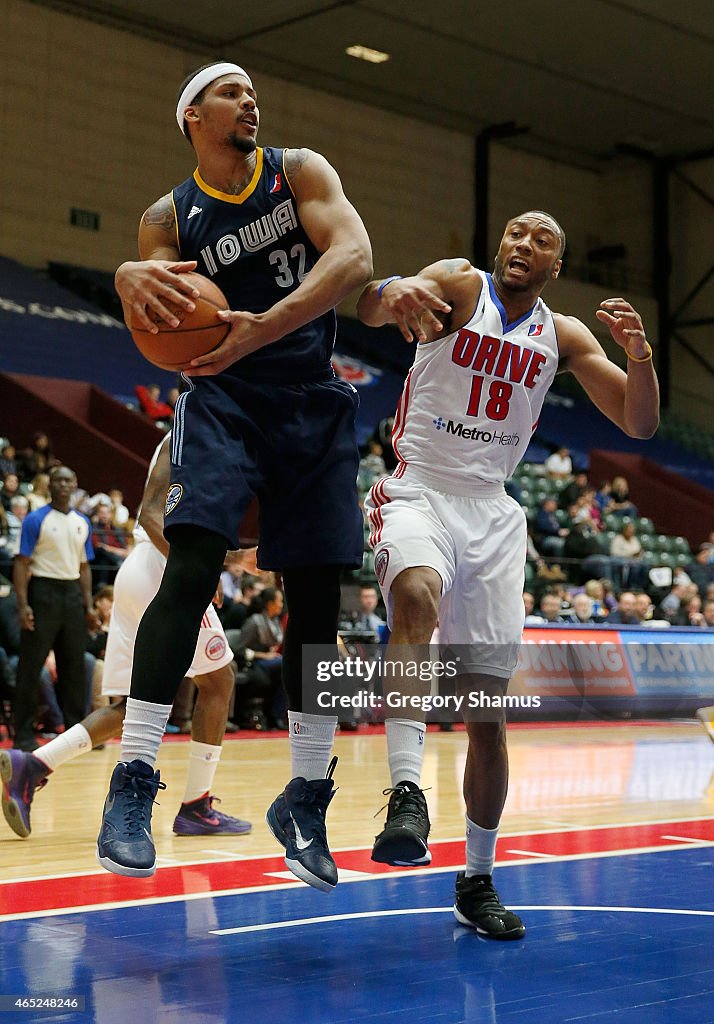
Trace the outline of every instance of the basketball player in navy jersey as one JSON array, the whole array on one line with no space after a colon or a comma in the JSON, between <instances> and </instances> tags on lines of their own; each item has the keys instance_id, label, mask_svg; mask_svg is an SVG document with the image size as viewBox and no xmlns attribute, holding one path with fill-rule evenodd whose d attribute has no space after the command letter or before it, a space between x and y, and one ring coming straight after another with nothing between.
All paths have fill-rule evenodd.
<instances>
[{"instance_id":1,"label":"basketball player in navy jersey","mask_svg":"<svg viewBox=\"0 0 714 1024\"><path fill-rule=\"evenodd\" d=\"M282 572L289 614L282 666L288 695L293 778L268 811L269 827L286 849L286 863L299 877L325 891L334 888L338 876L326 841L325 814L334 791L329 763L337 718L302 714L301 657L303 643L335 644L340 603L340 570L362 565L362 522L356 494L358 455L354 427L357 399L354 387L336 378L331 365L336 323L334 305L371 276L371 245L361 220L344 195L337 173L322 156L310 151L257 147L259 116L256 93L247 71L232 63L214 63L190 75L179 88L176 122L195 150L198 166L193 175L151 206L142 217L139 234L140 261L121 265L115 281L126 314L150 329L153 315L175 327L193 306L194 290L181 273L196 268L223 289L230 307L221 315L232 326L221 346L184 369L187 391L177 400L172 435L171 482L167 493L164 528L171 547L160 589L145 614L137 636L131 688L123 727L122 758L113 775L98 844L100 860L107 870L153 872L156 857L150 833L151 805L161 781L153 766L174 696L193 654L203 612L214 593L227 549L240 547L239 524L253 495L260 499L259 566Z\"/></svg>"},{"instance_id":2,"label":"basketball player in navy jersey","mask_svg":"<svg viewBox=\"0 0 714 1024\"><path fill-rule=\"evenodd\" d=\"M418 341L414 364L407 378L394 425L393 444L399 463L392 476L376 483L366 501L377 575L387 604L394 658L429 642L438 620L441 643L458 646L465 695L501 694L515 668L523 623L522 597L527 527L521 506L506 495L503 485L522 457L538 420L545 394L557 372L571 371L600 410L631 437L650 438L658 426L659 399L651 352L639 314L622 298L605 300L596 315L627 354L627 373L610 361L590 330L577 319L551 312L539 296L547 284L558 277L565 245L564 231L550 214L531 210L508 222L491 275L476 269L466 260L441 260L410 277L371 282L360 297L359 315L371 327L396 322L407 341ZM466 720L469 743L464 782L466 809L466 871L456 878L456 919L495 939L520 939L526 932L521 920L502 905L492 881L497 831L507 791L508 767L505 724L500 711L486 717L473 710ZM372 857L377 861L404 865L429 863L429 817L420 783L425 723L416 712L386 721L392 787L385 827L375 841Z\"/></svg>"}]
</instances>

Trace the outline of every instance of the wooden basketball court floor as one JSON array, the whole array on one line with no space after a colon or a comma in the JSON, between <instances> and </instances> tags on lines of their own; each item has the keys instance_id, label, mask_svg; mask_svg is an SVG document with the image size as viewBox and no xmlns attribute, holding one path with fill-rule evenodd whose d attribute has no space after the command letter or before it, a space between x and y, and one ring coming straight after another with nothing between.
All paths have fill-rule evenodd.
<instances>
[{"instance_id":1,"label":"wooden basketball court floor","mask_svg":"<svg viewBox=\"0 0 714 1024\"><path fill-rule=\"evenodd\" d=\"M173 836L171 826L182 796L188 749L184 741L165 741L158 765L168 786L153 814L160 869L152 879L128 879L103 872L93 859L101 808L119 748L116 742L61 767L33 803L31 838L21 841L0 821L0 1019L51 1022L265 1022L294 1020L308 1024L344 1024L363 1021L507 1024L714 1022L714 748L697 723L651 723L511 726L511 786L497 851L495 879L503 900L522 915L528 930L523 942L493 943L458 925L451 912L455 871L463 866L463 807L460 792L467 737L462 731L428 734L423 780L432 817L432 866L422 870L393 869L370 862L371 843L383 820L381 789L388 785L385 737L379 730L337 736L337 794L327 815L330 841L340 872L340 885L328 896L293 880L264 822L265 809L289 776L287 735L240 734L227 740L214 787L225 811L253 821L252 835L210 838ZM74 1005L15 1008L14 1000L31 997L77 1000Z\"/></svg>"}]
</instances>

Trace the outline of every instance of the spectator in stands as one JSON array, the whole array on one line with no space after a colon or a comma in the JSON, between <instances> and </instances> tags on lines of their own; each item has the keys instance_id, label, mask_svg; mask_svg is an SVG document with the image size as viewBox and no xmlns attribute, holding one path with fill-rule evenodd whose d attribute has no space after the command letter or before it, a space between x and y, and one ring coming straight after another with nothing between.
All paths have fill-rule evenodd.
<instances>
[{"instance_id":1,"label":"spectator in stands","mask_svg":"<svg viewBox=\"0 0 714 1024\"><path fill-rule=\"evenodd\" d=\"M596 501L596 493L594 487L588 486L581 497L580 501L583 508L587 510L589 520L595 529L599 531L602 529L602 516L600 508Z\"/></svg>"},{"instance_id":2,"label":"spectator in stands","mask_svg":"<svg viewBox=\"0 0 714 1024\"><path fill-rule=\"evenodd\" d=\"M94 582L100 585L112 582L119 568L130 552L128 537L124 528L112 525L113 505L108 496L102 494L97 501L92 519L92 540L95 567Z\"/></svg>"},{"instance_id":3,"label":"spectator in stands","mask_svg":"<svg viewBox=\"0 0 714 1024\"><path fill-rule=\"evenodd\" d=\"M635 586L642 589L646 584L648 577L648 565L642 560L643 552L642 545L636 535L634 523L629 522L622 525L620 533L613 538L610 545L610 553L612 560L612 571L614 583L618 588Z\"/></svg>"},{"instance_id":4,"label":"spectator in stands","mask_svg":"<svg viewBox=\"0 0 714 1024\"><path fill-rule=\"evenodd\" d=\"M0 504L0 574L8 578L12 575L12 561L13 555L9 552L10 536L10 525L8 521L8 516L2 504Z\"/></svg>"},{"instance_id":5,"label":"spectator in stands","mask_svg":"<svg viewBox=\"0 0 714 1024\"><path fill-rule=\"evenodd\" d=\"M701 598L698 594L689 596L680 604L680 616L683 616L684 621L675 623L690 626L704 626L703 606Z\"/></svg>"},{"instance_id":6,"label":"spectator in stands","mask_svg":"<svg viewBox=\"0 0 714 1024\"><path fill-rule=\"evenodd\" d=\"M396 468L397 460L392 447L392 434L394 423L394 416L390 416L381 420L378 424L374 435L376 439L380 444L382 448L382 453L387 470L390 472Z\"/></svg>"},{"instance_id":7,"label":"spectator in stands","mask_svg":"<svg viewBox=\"0 0 714 1024\"><path fill-rule=\"evenodd\" d=\"M610 578L605 577L600 579L604 592L604 603L610 613L618 606L618 600L615 594L613 583Z\"/></svg>"},{"instance_id":8,"label":"spectator in stands","mask_svg":"<svg viewBox=\"0 0 714 1024\"><path fill-rule=\"evenodd\" d=\"M18 468L16 460L16 454L14 446L10 442L6 440L4 444L0 449L0 479L4 478L9 473L18 474Z\"/></svg>"},{"instance_id":9,"label":"spectator in stands","mask_svg":"<svg viewBox=\"0 0 714 1024\"><path fill-rule=\"evenodd\" d=\"M368 451L366 455L361 458L359 466L360 474L364 474L374 479L386 475L386 468L382 446L376 439L372 438L368 440Z\"/></svg>"},{"instance_id":10,"label":"spectator in stands","mask_svg":"<svg viewBox=\"0 0 714 1024\"><path fill-rule=\"evenodd\" d=\"M124 503L122 490L118 488L112 488L108 495L112 502L113 508L113 513L112 520L114 525L118 527L126 527L130 517L129 510Z\"/></svg>"},{"instance_id":11,"label":"spectator in stands","mask_svg":"<svg viewBox=\"0 0 714 1024\"><path fill-rule=\"evenodd\" d=\"M625 477L618 476L613 479L611 487L609 503L605 509L605 513L636 518L638 514L638 510L630 499L629 492L629 486Z\"/></svg>"},{"instance_id":12,"label":"spectator in stands","mask_svg":"<svg viewBox=\"0 0 714 1024\"><path fill-rule=\"evenodd\" d=\"M109 699L102 694L102 682L107 639L113 605L114 589L112 585L103 585L94 593L94 609L97 619L95 627L88 631L86 649L96 660L93 671L90 702L92 711L109 703Z\"/></svg>"},{"instance_id":13,"label":"spectator in stands","mask_svg":"<svg viewBox=\"0 0 714 1024\"><path fill-rule=\"evenodd\" d=\"M224 599L224 604L221 610L221 620L226 630L240 630L249 617L261 610L260 596L264 588L263 582L254 576L244 573L238 590L234 592L233 599L229 602Z\"/></svg>"},{"instance_id":14,"label":"spectator in stands","mask_svg":"<svg viewBox=\"0 0 714 1024\"><path fill-rule=\"evenodd\" d=\"M636 608L636 599L634 593L627 591L623 591L620 595L617 608L609 614L607 621L608 625L613 624L622 624L637 625L640 621Z\"/></svg>"},{"instance_id":15,"label":"spectator in stands","mask_svg":"<svg viewBox=\"0 0 714 1024\"><path fill-rule=\"evenodd\" d=\"M354 628L378 633L385 624L385 620L375 613L379 602L379 597L376 587L370 584L362 584L359 591L359 608L354 624Z\"/></svg>"},{"instance_id":16,"label":"spectator in stands","mask_svg":"<svg viewBox=\"0 0 714 1024\"><path fill-rule=\"evenodd\" d=\"M572 505L568 506L568 514L572 523L584 523L591 527L594 531L599 531L601 518L599 510L595 504L594 499L594 490L591 488L586 488L584 492L580 495Z\"/></svg>"},{"instance_id":17,"label":"spectator in stands","mask_svg":"<svg viewBox=\"0 0 714 1024\"><path fill-rule=\"evenodd\" d=\"M699 547L694 561L687 566L687 573L690 578L696 585L701 594L705 594L709 584L714 582L714 563L711 558L714 554L714 545L706 543Z\"/></svg>"},{"instance_id":18,"label":"spectator in stands","mask_svg":"<svg viewBox=\"0 0 714 1024\"><path fill-rule=\"evenodd\" d=\"M168 404L160 400L160 387L156 385L137 385L134 389L142 412L154 423L170 424L173 416L173 408Z\"/></svg>"},{"instance_id":19,"label":"spectator in stands","mask_svg":"<svg viewBox=\"0 0 714 1024\"><path fill-rule=\"evenodd\" d=\"M703 607L703 614L704 624L706 628L714 629L714 600L705 600Z\"/></svg>"},{"instance_id":20,"label":"spectator in stands","mask_svg":"<svg viewBox=\"0 0 714 1024\"><path fill-rule=\"evenodd\" d=\"M173 387L168 389L166 396L166 404L173 410L174 410L180 394L180 389L177 387Z\"/></svg>"},{"instance_id":21,"label":"spectator in stands","mask_svg":"<svg viewBox=\"0 0 714 1024\"><path fill-rule=\"evenodd\" d=\"M551 479L568 479L572 474L573 469L569 449L563 446L554 451L545 461L544 466L547 476Z\"/></svg>"},{"instance_id":22,"label":"spectator in stands","mask_svg":"<svg viewBox=\"0 0 714 1024\"><path fill-rule=\"evenodd\" d=\"M241 584L244 574L242 558L238 551L229 551L226 555L223 571L220 578L223 592L224 603L228 603L241 600Z\"/></svg>"},{"instance_id":23,"label":"spectator in stands","mask_svg":"<svg viewBox=\"0 0 714 1024\"><path fill-rule=\"evenodd\" d=\"M545 622L553 623L561 621L562 601L560 596L556 593L551 593L545 592L541 598L539 610L540 614Z\"/></svg>"},{"instance_id":24,"label":"spectator in stands","mask_svg":"<svg viewBox=\"0 0 714 1024\"><path fill-rule=\"evenodd\" d=\"M571 505L576 504L588 487L588 479L586 471L578 470L573 478L563 489L560 493L559 500L560 509L568 509Z\"/></svg>"},{"instance_id":25,"label":"spectator in stands","mask_svg":"<svg viewBox=\"0 0 714 1024\"><path fill-rule=\"evenodd\" d=\"M9 511L12 498L20 494L20 481L17 473L6 473L2 482L2 490L0 494L0 500L4 508L5 512Z\"/></svg>"},{"instance_id":26,"label":"spectator in stands","mask_svg":"<svg viewBox=\"0 0 714 1024\"><path fill-rule=\"evenodd\" d=\"M552 555L559 556L563 554L565 540L570 532L568 528L561 526L556 515L557 505L556 498L548 497L542 503L537 513L534 524L534 531L537 546L544 555Z\"/></svg>"},{"instance_id":27,"label":"spectator in stands","mask_svg":"<svg viewBox=\"0 0 714 1024\"><path fill-rule=\"evenodd\" d=\"M49 437L44 431L39 431L34 434L32 446L23 450L20 454L19 461L21 465L21 473L23 481L31 481L38 473L48 472L54 467L59 465L60 461L54 455Z\"/></svg>"},{"instance_id":28,"label":"spectator in stands","mask_svg":"<svg viewBox=\"0 0 714 1024\"><path fill-rule=\"evenodd\" d=\"M605 513L610 502L611 485L610 481L606 480L601 483L601 484L596 493L595 500L602 514Z\"/></svg>"},{"instance_id":29,"label":"spectator in stands","mask_svg":"<svg viewBox=\"0 0 714 1024\"><path fill-rule=\"evenodd\" d=\"M233 630L226 633L239 665L246 664L253 677L250 687L254 687L264 676L265 684L263 688L265 714L269 724L279 728L285 727L285 705L281 679L282 667L282 655L280 651L283 641L283 629L281 619L284 603L282 591L274 587L266 587L261 596L263 609L247 619L237 639Z\"/></svg>"},{"instance_id":30,"label":"spectator in stands","mask_svg":"<svg viewBox=\"0 0 714 1024\"><path fill-rule=\"evenodd\" d=\"M13 558L19 550L22 524L29 511L29 503L27 498L23 495L17 495L10 501L10 509L6 516L9 530L7 546L7 553Z\"/></svg>"},{"instance_id":31,"label":"spectator in stands","mask_svg":"<svg viewBox=\"0 0 714 1024\"><path fill-rule=\"evenodd\" d=\"M9 699L13 698L15 685L15 677L20 645L20 630L15 591L11 583L10 578L0 575L0 693Z\"/></svg>"},{"instance_id":32,"label":"spectator in stands","mask_svg":"<svg viewBox=\"0 0 714 1024\"><path fill-rule=\"evenodd\" d=\"M535 604L535 600L534 595L530 592L524 590L523 595L524 609L526 617L533 615Z\"/></svg>"},{"instance_id":33,"label":"spectator in stands","mask_svg":"<svg viewBox=\"0 0 714 1024\"><path fill-rule=\"evenodd\" d=\"M568 620L574 624L589 623L603 623L604 617L594 612L594 601L584 592L575 595L572 600L572 610Z\"/></svg>"},{"instance_id":34,"label":"spectator in stands","mask_svg":"<svg viewBox=\"0 0 714 1024\"><path fill-rule=\"evenodd\" d=\"M675 578L671 589L667 595L663 598L658 607L656 613L657 618L665 619L673 623L679 616L680 605L687 595L687 584L684 582L677 582Z\"/></svg>"},{"instance_id":35,"label":"spectator in stands","mask_svg":"<svg viewBox=\"0 0 714 1024\"><path fill-rule=\"evenodd\" d=\"M49 473L40 473L35 475L31 482L28 497L30 511L34 511L50 503L49 480Z\"/></svg>"},{"instance_id":36,"label":"spectator in stands","mask_svg":"<svg viewBox=\"0 0 714 1024\"><path fill-rule=\"evenodd\" d=\"M646 592L635 593L635 607L636 613L640 622L648 622L652 620L654 616L654 606L650 597Z\"/></svg>"},{"instance_id":37,"label":"spectator in stands","mask_svg":"<svg viewBox=\"0 0 714 1024\"><path fill-rule=\"evenodd\" d=\"M90 562L94 557L90 538L91 526L85 517L70 508L70 496L76 485L76 476L68 467L55 467L50 478L51 504L27 516L23 524L20 551L14 561L14 580L21 634L15 705L15 747L29 752L37 747L33 728L38 706L39 675L50 650L54 648L59 673L58 694L67 728L81 721L86 713L85 645L87 628L94 628L95 616L92 608Z\"/></svg>"},{"instance_id":38,"label":"spectator in stands","mask_svg":"<svg viewBox=\"0 0 714 1024\"><path fill-rule=\"evenodd\" d=\"M710 583L707 587L705 592L703 596L705 601L709 601L714 600L714 583Z\"/></svg>"},{"instance_id":39,"label":"spectator in stands","mask_svg":"<svg viewBox=\"0 0 714 1024\"><path fill-rule=\"evenodd\" d=\"M568 535L565 539L563 554L565 558L579 561L579 566L569 571L570 578L578 582L601 576L610 571L609 559L601 553L598 534L589 521L574 523Z\"/></svg>"},{"instance_id":40,"label":"spectator in stands","mask_svg":"<svg viewBox=\"0 0 714 1024\"><path fill-rule=\"evenodd\" d=\"M593 603L593 614L599 616L605 620L610 610L605 601L605 590L601 581L597 579L586 580L583 592L589 596Z\"/></svg>"},{"instance_id":41,"label":"spectator in stands","mask_svg":"<svg viewBox=\"0 0 714 1024\"><path fill-rule=\"evenodd\" d=\"M504 481L504 488L508 496L514 498L518 503L522 505L524 504L521 487L518 481L514 478L509 478Z\"/></svg>"}]
</instances>

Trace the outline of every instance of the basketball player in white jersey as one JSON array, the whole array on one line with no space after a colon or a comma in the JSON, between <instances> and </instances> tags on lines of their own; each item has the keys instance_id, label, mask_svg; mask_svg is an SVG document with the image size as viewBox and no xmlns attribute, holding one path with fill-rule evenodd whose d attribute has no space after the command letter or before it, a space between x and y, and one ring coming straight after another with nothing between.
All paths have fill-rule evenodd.
<instances>
[{"instance_id":1,"label":"basketball player in white jersey","mask_svg":"<svg viewBox=\"0 0 714 1024\"><path fill-rule=\"evenodd\" d=\"M169 546L163 535L163 513L169 482L169 433L157 447L149 468L143 499L134 533L135 545L115 577L114 602L107 641L102 688L103 694L120 700L93 712L82 722L30 754L14 750L0 752L0 776L3 782L2 810L9 825L22 838L31 835L30 810L35 790L44 785L50 773L62 764L121 734L130 682L136 632L143 613L157 592L163 574ZM178 835L240 834L251 831L250 823L215 810L210 792L220 755L234 679L231 663L233 657L214 607L210 604L203 618L193 661L187 675L195 680L198 692L192 723L192 737L189 749L189 768L183 801L172 830ZM255 556L245 552L248 561Z\"/></svg>"},{"instance_id":2,"label":"basketball player in white jersey","mask_svg":"<svg viewBox=\"0 0 714 1024\"><path fill-rule=\"evenodd\" d=\"M651 353L639 314L622 298L605 300L596 315L627 354L627 373L610 361L594 336L578 319L551 312L539 296L547 284L559 276L565 244L564 231L551 215L533 210L508 221L491 276L462 259L439 261L411 277L371 282L362 294L357 311L368 326L396 323L407 341L418 341L414 364L406 380L394 424L393 444L399 463L392 476L376 482L366 502L377 576L385 599L395 652L428 643L438 620L442 645L465 645L464 683L470 693L503 691L515 667L522 633L526 520L522 508L503 491L537 425L544 397L558 371L571 371L600 410L630 436L648 439L657 428L659 400ZM505 721L466 721L469 743L464 782L466 809L466 871L456 878L456 919L495 939L519 939L526 933L521 920L502 906L491 879L497 833L507 789L508 768ZM373 859L389 863L428 864L428 808L419 784L425 731L424 716L416 712L386 722L392 789L385 828L375 841Z\"/></svg>"}]
</instances>

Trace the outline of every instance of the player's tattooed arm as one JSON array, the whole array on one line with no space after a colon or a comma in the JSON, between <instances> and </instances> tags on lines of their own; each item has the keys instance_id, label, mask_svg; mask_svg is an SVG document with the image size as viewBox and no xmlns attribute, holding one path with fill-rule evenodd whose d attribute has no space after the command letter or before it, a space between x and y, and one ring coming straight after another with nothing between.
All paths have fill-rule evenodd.
<instances>
[{"instance_id":1,"label":"player's tattooed arm","mask_svg":"<svg viewBox=\"0 0 714 1024\"><path fill-rule=\"evenodd\" d=\"M195 308L193 300L199 295L191 279L184 275L196 269L196 260L181 260L175 212L171 194L167 194L150 206L141 218L138 238L139 260L122 263L115 275L115 286L121 300L126 322L153 333L158 331L156 316L172 327L177 327L181 320L176 314L177 309L191 312Z\"/></svg>"},{"instance_id":2,"label":"player's tattooed arm","mask_svg":"<svg viewBox=\"0 0 714 1024\"><path fill-rule=\"evenodd\" d=\"M174 232L176 223L174 208L171 195L165 195L146 210L143 215L141 223L148 227L158 227L163 229L168 232Z\"/></svg>"},{"instance_id":3,"label":"player's tattooed arm","mask_svg":"<svg viewBox=\"0 0 714 1024\"><path fill-rule=\"evenodd\" d=\"M443 267L447 274L452 275L456 273L464 271L464 265L466 261L462 258L452 258L441 261Z\"/></svg>"},{"instance_id":4,"label":"player's tattooed arm","mask_svg":"<svg viewBox=\"0 0 714 1024\"><path fill-rule=\"evenodd\" d=\"M285 172L290 182L294 182L297 179L302 168L308 161L310 157L310 150L304 149L286 149L284 153L284 164Z\"/></svg>"}]
</instances>

